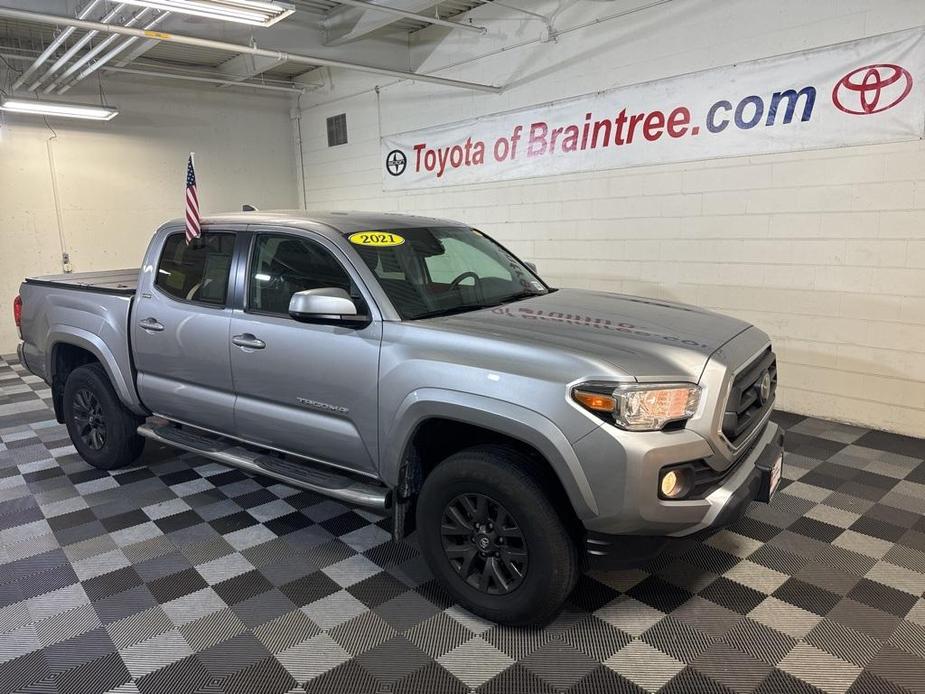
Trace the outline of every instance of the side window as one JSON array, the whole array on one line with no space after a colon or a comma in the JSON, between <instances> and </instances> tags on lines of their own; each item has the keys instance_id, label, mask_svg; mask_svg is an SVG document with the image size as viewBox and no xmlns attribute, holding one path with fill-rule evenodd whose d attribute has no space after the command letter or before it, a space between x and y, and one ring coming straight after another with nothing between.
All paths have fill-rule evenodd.
<instances>
[{"instance_id":1,"label":"side window","mask_svg":"<svg viewBox=\"0 0 925 694\"><path fill-rule=\"evenodd\" d=\"M360 294L339 261L325 248L313 241L295 236L264 234L257 238L250 265L248 284L248 310L274 314L287 315L292 294L309 289L335 287L344 289L355 299L362 299Z\"/></svg>"},{"instance_id":2,"label":"side window","mask_svg":"<svg viewBox=\"0 0 925 694\"><path fill-rule=\"evenodd\" d=\"M183 233L174 234L166 238L154 283L161 291L178 300L199 302L221 306L225 305L235 238L235 234L205 232L200 239L188 245Z\"/></svg>"}]
</instances>

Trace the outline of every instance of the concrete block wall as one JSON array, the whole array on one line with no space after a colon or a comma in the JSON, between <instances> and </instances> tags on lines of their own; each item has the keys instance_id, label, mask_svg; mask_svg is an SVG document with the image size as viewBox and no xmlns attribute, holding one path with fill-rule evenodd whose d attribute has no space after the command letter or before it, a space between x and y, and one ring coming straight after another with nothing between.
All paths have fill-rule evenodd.
<instances>
[{"instance_id":1,"label":"concrete block wall","mask_svg":"<svg viewBox=\"0 0 925 694\"><path fill-rule=\"evenodd\" d=\"M186 161L190 150L196 152L202 214L239 210L245 201L263 208L298 206L299 198L291 130L289 97L261 96L234 91L166 86L146 80L106 80L107 99L122 110L117 119L104 123L50 119L51 129L38 117L0 113L0 355L15 352L18 339L12 317L12 301L24 276L61 273L62 245L51 174L57 179L64 244L75 272L139 266L153 230L167 219L184 216ZM98 94L76 94L72 100L98 104ZM49 139L55 164L53 170L48 155Z\"/></svg>"},{"instance_id":2,"label":"concrete block wall","mask_svg":"<svg viewBox=\"0 0 925 694\"><path fill-rule=\"evenodd\" d=\"M382 193L379 136L609 88L925 24L925 3L907 0L783 0L771 4L760 0L677 0L630 12L651 3L620 1L608 3L580 1L557 17L556 27L565 31L554 44L538 42L542 23L515 21L516 13L495 6L473 11L473 20L490 28L481 41L434 28L415 36L413 51L419 69L444 76L510 85L501 96L332 72L330 86L303 98L301 146L308 208L392 210L460 218L480 227L535 263L553 285L591 288L679 300L732 314L757 324L772 336L780 359L780 408L915 435L925 435L925 145L921 141L707 161L389 194ZM325 118L347 113L349 144L327 148Z\"/></svg>"}]
</instances>

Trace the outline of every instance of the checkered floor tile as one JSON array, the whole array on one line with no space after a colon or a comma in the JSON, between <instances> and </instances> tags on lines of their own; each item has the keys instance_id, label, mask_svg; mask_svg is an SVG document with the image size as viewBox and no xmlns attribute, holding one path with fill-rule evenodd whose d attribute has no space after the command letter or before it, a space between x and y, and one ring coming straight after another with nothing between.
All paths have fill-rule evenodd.
<instances>
[{"instance_id":1,"label":"checkered floor tile","mask_svg":"<svg viewBox=\"0 0 925 694\"><path fill-rule=\"evenodd\" d=\"M0 692L183 694L187 692L300 693L468 692L537 694L552 692L852 692L856 694L925 691L925 441L780 413L775 418L788 429L785 480L772 505L753 504L745 518L704 542L681 541L660 557L635 569L584 575L563 614L545 629L514 629L487 623L454 605L429 574L413 542L391 542L388 519L195 457L149 444L140 466L110 474L90 468L79 458L50 412L48 388L9 357L0 360Z\"/></svg>"}]
</instances>

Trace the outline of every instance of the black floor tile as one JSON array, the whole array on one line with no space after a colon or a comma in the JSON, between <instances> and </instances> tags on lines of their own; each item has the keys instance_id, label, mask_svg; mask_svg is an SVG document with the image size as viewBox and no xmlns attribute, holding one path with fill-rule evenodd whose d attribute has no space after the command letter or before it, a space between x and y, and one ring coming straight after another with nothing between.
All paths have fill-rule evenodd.
<instances>
[{"instance_id":1,"label":"black floor tile","mask_svg":"<svg viewBox=\"0 0 925 694\"><path fill-rule=\"evenodd\" d=\"M791 578L772 594L778 599L819 615L825 615L842 600L839 595L797 579Z\"/></svg>"},{"instance_id":2,"label":"black floor tile","mask_svg":"<svg viewBox=\"0 0 925 694\"><path fill-rule=\"evenodd\" d=\"M925 459L925 440L882 431L868 431L857 440L854 445L866 447L919 459Z\"/></svg>"}]
</instances>

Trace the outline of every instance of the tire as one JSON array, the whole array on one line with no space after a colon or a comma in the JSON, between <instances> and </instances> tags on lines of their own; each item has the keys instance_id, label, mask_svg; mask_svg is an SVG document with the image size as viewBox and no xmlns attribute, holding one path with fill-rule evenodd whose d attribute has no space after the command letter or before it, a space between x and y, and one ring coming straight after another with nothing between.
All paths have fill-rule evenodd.
<instances>
[{"instance_id":1,"label":"tire","mask_svg":"<svg viewBox=\"0 0 925 694\"><path fill-rule=\"evenodd\" d=\"M63 409L66 426L72 442L80 455L87 463L99 469L110 470L129 465L139 458L144 448L145 439L135 432L142 419L133 414L122 405L102 367L98 364L90 364L78 368L70 373L65 384L63 398Z\"/></svg>"},{"instance_id":2,"label":"tire","mask_svg":"<svg viewBox=\"0 0 925 694\"><path fill-rule=\"evenodd\" d=\"M417 502L417 528L421 549L432 572L458 602L472 612L493 621L513 625L543 625L556 616L576 584L579 573L578 552L565 524L531 469L537 463L515 449L498 445L480 445L453 454L435 468L426 479ZM487 516L491 521L488 525L471 520ZM474 528L473 535L466 535L468 526Z\"/></svg>"}]
</instances>

